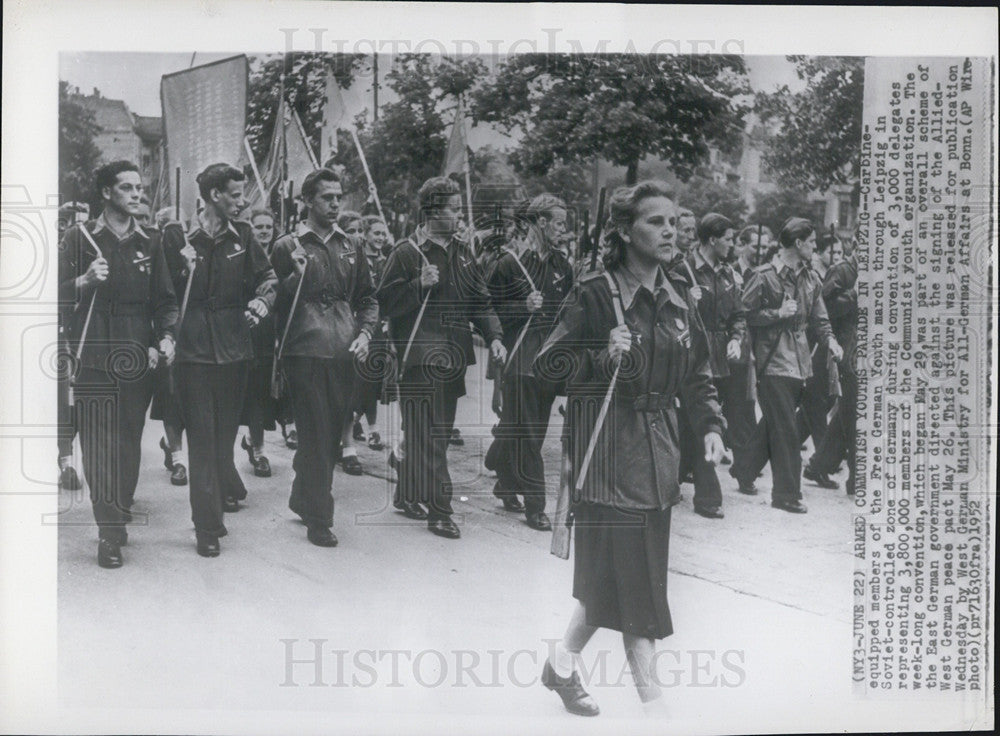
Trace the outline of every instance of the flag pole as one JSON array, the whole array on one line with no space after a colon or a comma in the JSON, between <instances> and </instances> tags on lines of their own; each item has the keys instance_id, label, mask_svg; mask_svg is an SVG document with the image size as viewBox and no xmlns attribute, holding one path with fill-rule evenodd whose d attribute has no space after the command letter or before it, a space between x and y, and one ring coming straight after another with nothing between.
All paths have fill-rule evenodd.
<instances>
[{"instance_id":1,"label":"flag pole","mask_svg":"<svg viewBox=\"0 0 1000 736\"><path fill-rule=\"evenodd\" d=\"M466 147L464 158L464 171L467 199L467 212L470 234L469 242L472 244L474 237L475 229L473 217L472 195L470 169L470 160L468 142L468 132L465 126L465 120L463 98L459 94L459 104L457 114L461 118L455 122L462 125L463 137Z\"/></svg>"},{"instance_id":2,"label":"flag pole","mask_svg":"<svg viewBox=\"0 0 1000 736\"><path fill-rule=\"evenodd\" d=\"M266 207L270 205L267 201L267 195L264 189L260 173L256 164L252 150L250 145L248 136L244 136L244 144L249 160L252 171L254 175L257 186L260 193L262 206Z\"/></svg>"},{"instance_id":3,"label":"flag pole","mask_svg":"<svg viewBox=\"0 0 1000 736\"><path fill-rule=\"evenodd\" d=\"M380 216L385 224L388 225L380 201L375 183L370 172L366 158L355 129L352 126L349 130L356 148L365 174L369 184L369 190L372 195Z\"/></svg>"}]
</instances>

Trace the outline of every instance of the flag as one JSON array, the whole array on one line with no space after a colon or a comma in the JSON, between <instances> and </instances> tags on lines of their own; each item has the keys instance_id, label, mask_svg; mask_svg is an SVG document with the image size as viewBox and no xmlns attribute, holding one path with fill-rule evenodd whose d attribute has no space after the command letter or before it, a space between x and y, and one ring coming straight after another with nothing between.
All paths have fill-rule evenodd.
<instances>
[{"instance_id":1,"label":"flag","mask_svg":"<svg viewBox=\"0 0 1000 736\"><path fill-rule=\"evenodd\" d=\"M337 154L338 150L338 142L337 133L338 129L349 124L346 108L342 92L331 70L327 69L325 96L321 133L321 142L320 161L324 163Z\"/></svg>"},{"instance_id":2,"label":"flag","mask_svg":"<svg viewBox=\"0 0 1000 736\"><path fill-rule=\"evenodd\" d=\"M469 161L465 113L462 99L460 96L456 110L456 114L447 148L441 176L448 176L453 173L463 174L469 171Z\"/></svg>"},{"instance_id":3,"label":"flag","mask_svg":"<svg viewBox=\"0 0 1000 736\"><path fill-rule=\"evenodd\" d=\"M294 191L298 191L306 175L318 167L313 153L298 115L281 100L278 107L270 145L264 164L260 170L262 182L267 192L267 199L262 199L255 185L246 187L247 211L260 207L269 207L272 194L285 177L296 186ZM286 191L277 196L288 196Z\"/></svg>"},{"instance_id":4,"label":"flag","mask_svg":"<svg viewBox=\"0 0 1000 736\"><path fill-rule=\"evenodd\" d=\"M241 159L246 120L247 92L249 65L245 54L161 77L161 102L163 114L168 180L172 180L173 173L179 166L181 170L181 209L192 216L196 213L197 188L194 177L210 164L223 162L235 165ZM171 205L174 198L171 191Z\"/></svg>"}]
</instances>

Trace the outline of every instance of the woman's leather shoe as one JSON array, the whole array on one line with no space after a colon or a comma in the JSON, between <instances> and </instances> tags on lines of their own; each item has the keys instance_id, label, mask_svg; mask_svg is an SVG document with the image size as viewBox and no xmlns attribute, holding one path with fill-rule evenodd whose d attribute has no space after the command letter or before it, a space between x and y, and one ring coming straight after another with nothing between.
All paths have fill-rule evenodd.
<instances>
[{"instance_id":1,"label":"woman's leather shoe","mask_svg":"<svg viewBox=\"0 0 1000 736\"><path fill-rule=\"evenodd\" d=\"M461 535L458 526L449 518L441 518L428 521L428 529L435 535L450 539L459 539Z\"/></svg>"},{"instance_id":2,"label":"woman's leather shoe","mask_svg":"<svg viewBox=\"0 0 1000 736\"><path fill-rule=\"evenodd\" d=\"M336 537L329 528L324 527L314 526L307 529L307 537L310 542L316 546L332 548L337 546L338 541Z\"/></svg>"},{"instance_id":3,"label":"woman's leather shoe","mask_svg":"<svg viewBox=\"0 0 1000 736\"><path fill-rule=\"evenodd\" d=\"M182 463L175 463L171 474L170 483L176 486L185 486L188 482L188 478L186 468Z\"/></svg>"},{"instance_id":4,"label":"woman's leather shoe","mask_svg":"<svg viewBox=\"0 0 1000 736\"><path fill-rule=\"evenodd\" d=\"M119 544L107 539L100 539L98 549L98 563L100 567L108 569L114 569L122 567L123 561Z\"/></svg>"},{"instance_id":5,"label":"woman's leather shoe","mask_svg":"<svg viewBox=\"0 0 1000 736\"><path fill-rule=\"evenodd\" d=\"M342 458L342 466L345 472L351 475L358 476L363 475L363 468L356 454Z\"/></svg>"},{"instance_id":6,"label":"woman's leather shoe","mask_svg":"<svg viewBox=\"0 0 1000 736\"><path fill-rule=\"evenodd\" d=\"M258 457L254 467L254 475L258 477L266 478L271 476L271 467L268 458L262 455Z\"/></svg>"},{"instance_id":7,"label":"woman's leather shoe","mask_svg":"<svg viewBox=\"0 0 1000 736\"><path fill-rule=\"evenodd\" d=\"M547 659L541 677L542 684L548 689L554 691L561 699L566 709L573 714L584 716L597 716L601 711L592 698L583 688L580 682L578 673L574 671L571 676L565 678L558 676Z\"/></svg>"}]
</instances>

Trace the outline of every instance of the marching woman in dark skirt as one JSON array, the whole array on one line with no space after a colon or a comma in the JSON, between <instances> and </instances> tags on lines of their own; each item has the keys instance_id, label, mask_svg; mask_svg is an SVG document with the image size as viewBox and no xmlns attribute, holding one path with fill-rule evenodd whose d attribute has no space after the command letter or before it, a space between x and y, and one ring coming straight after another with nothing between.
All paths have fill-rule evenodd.
<instances>
[{"instance_id":1,"label":"marching woman in dark skirt","mask_svg":"<svg viewBox=\"0 0 1000 736\"><path fill-rule=\"evenodd\" d=\"M655 641L674 632L666 593L671 508L679 499L678 470L679 459L676 400L682 395L708 461L718 463L723 451L722 433L725 425L710 376L706 337L692 317L695 306L684 286L668 280L663 269L675 252L676 212L665 183L649 181L615 191L610 204L610 249L605 258L606 272L584 276L566 299L553 330L534 361L538 376L564 386L567 394L566 441L572 481L571 513L576 526L573 595L578 601L563 639L552 649L542 674L543 685L559 694L569 712L596 716L600 709L583 688L573 661L599 627L620 630L640 699L653 713L661 707L661 691L653 668ZM597 426L603 402L610 401L604 422Z\"/></svg>"}]
</instances>

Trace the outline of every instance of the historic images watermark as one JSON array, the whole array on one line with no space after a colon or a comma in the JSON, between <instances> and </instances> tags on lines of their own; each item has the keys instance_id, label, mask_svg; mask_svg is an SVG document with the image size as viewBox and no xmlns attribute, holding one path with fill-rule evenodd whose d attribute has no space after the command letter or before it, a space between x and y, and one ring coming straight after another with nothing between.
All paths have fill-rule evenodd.
<instances>
[{"instance_id":1,"label":"historic images watermark","mask_svg":"<svg viewBox=\"0 0 1000 736\"><path fill-rule=\"evenodd\" d=\"M282 671L279 687L341 687L364 688L380 687L531 688L539 685L541 669L558 639L543 639L547 648L507 650L501 649L341 649L324 638L283 638L278 640ZM735 688L743 686L748 680L746 651L739 649L661 649L654 654L649 670L656 685L665 688ZM607 687L632 687L632 674L627 662L612 663L610 649L598 649L576 658L576 669L584 686Z\"/></svg>"}]
</instances>

